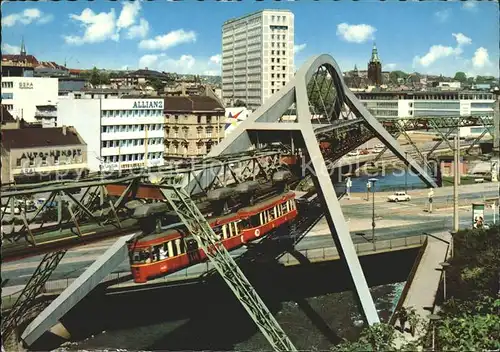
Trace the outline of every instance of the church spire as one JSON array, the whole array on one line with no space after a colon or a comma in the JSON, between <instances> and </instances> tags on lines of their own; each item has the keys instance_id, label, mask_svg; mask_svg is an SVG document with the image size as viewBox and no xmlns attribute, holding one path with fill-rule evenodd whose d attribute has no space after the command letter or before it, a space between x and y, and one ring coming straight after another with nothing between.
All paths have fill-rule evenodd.
<instances>
[{"instance_id":1,"label":"church spire","mask_svg":"<svg viewBox=\"0 0 500 352\"><path fill-rule=\"evenodd\" d=\"M21 46L20 55L22 56L26 56L26 50L24 40L24 35L22 38Z\"/></svg>"},{"instance_id":2,"label":"church spire","mask_svg":"<svg viewBox=\"0 0 500 352\"><path fill-rule=\"evenodd\" d=\"M372 54L370 62L380 62L378 55L378 53L377 48L375 43L374 43L372 51Z\"/></svg>"}]
</instances>

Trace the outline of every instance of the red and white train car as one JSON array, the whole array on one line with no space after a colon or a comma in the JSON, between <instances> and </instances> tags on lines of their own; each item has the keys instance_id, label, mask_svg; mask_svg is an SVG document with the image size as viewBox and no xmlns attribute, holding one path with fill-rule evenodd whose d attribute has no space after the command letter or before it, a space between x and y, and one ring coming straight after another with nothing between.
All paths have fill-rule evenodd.
<instances>
[{"instance_id":1,"label":"red and white train car","mask_svg":"<svg viewBox=\"0 0 500 352\"><path fill-rule=\"evenodd\" d=\"M131 269L135 283L143 283L153 278L165 275L206 260L206 255L203 250L199 248L196 241L186 230L183 225L176 228L171 228L159 234L151 234L139 239L133 240L129 243ZM215 233L226 249L230 251L267 234L280 226L293 220L297 215L294 192L288 192L271 198L257 204L240 209L234 213L214 218L207 219Z\"/></svg>"}]
</instances>

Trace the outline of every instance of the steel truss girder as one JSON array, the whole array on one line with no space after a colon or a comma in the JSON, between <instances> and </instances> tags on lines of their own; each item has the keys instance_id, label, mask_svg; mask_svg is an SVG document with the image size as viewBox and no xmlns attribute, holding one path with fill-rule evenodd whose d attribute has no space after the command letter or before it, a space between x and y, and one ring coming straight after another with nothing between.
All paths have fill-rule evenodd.
<instances>
[{"instance_id":1,"label":"steel truss girder","mask_svg":"<svg viewBox=\"0 0 500 352\"><path fill-rule=\"evenodd\" d=\"M162 186L162 190L167 201L183 222L190 234L194 237L209 259L251 317L261 331L270 343L275 351L296 351L295 347L266 306L224 246L219 240L209 224L185 190L174 186Z\"/></svg>"},{"instance_id":2,"label":"steel truss girder","mask_svg":"<svg viewBox=\"0 0 500 352\"><path fill-rule=\"evenodd\" d=\"M24 315L28 310L33 301L42 291L51 274L57 267L59 263L65 255L66 251L59 251L57 252L49 253L44 256L33 274L27 284L23 289L20 295L6 318L3 319L1 327L2 340L6 340L9 334L11 334L22 320Z\"/></svg>"},{"instance_id":3,"label":"steel truss girder","mask_svg":"<svg viewBox=\"0 0 500 352\"><path fill-rule=\"evenodd\" d=\"M411 137L407 134L406 129L406 124L409 123L405 121L401 121L401 123L397 123L396 125L399 130L400 134L402 134L408 142L413 148L417 153L421 160L424 167L428 170L430 169L429 165L426 158L422 153L416 144L412 141Z\"/></svg>"},{"instance_id":4,"label":"steel truss girder","mask_svg":"<svg viewBox=\"0 0 500 352\"><path fill-rule=\"evenodd\" d=\"M22 240L34 247L38 245L36 240L38 234L65 229L81 237L81 227L82 223L94 225L100 227L111 225L118 229L123 229L122 222L130 217L125 205L127 201L136 197L138 187L143 183L150 184L149 174L138 173L120 177L114 175L100 179L85 179L74 181L64 181L43 183L2 188L1 198L11 204L11 209L14 209L14 200L21 197L32 196L38 193L50 193L43 205L28 218L24 214L14 215L11 220L12 226L5 226L5 239L12 244ZM159 183L176 183L184 177L196 183L196 187L190 189L190 195L202 195L212 189L240 183L249 180L264 179L269 180L273 172L284 167L281 162L282 150L257 150L214 158L208 158L185 164L183 168L166 167L157 169L155 175L160 179ZM43 209L54 200L59 200L58 213L56 224L48 224L39 220ZM114 203L109 200L106 186L115 184L126 185ZM69 201L68 215L63 218L61 202L61 195ZM79 201L70 191L80 189L84 192L82 197ZM208 174L213 181L208 185L204 185L199 181ZM22 219L24 225L14 226L16 219ZM2 217L6 214L2 210Z\"/></svg>"}]
</instances>

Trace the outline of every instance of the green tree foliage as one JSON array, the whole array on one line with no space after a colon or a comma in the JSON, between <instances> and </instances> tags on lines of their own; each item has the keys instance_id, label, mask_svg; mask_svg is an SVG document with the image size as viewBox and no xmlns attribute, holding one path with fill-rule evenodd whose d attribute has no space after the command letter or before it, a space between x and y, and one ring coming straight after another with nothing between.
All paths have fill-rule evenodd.
<instances>
[{"instance_id":1,"label":"green tree foliage","mask_svg":"<svg viewBox=\"0 0 500 352\"><path fill-rule=\"evenodd\" d=\"M94 66L90 74L89 81L92 86L95 87L99 85L101 81L101 77L97 68L95 67Z\"/></svg>"},{"instance_id":2,"label":"green tree foliage","mask_svg":"<svg viewBox=\"0 0 500 352\"><path fill-rule=\"evenodd\" d=\"M390 82L394 84L398 84L398 79L406 79L408 76L408 74L402 71L398 70L390 72L389 76Z\"/></svg>"},{"instance_id":3,"label":"green tree foliage","mask_svg":"<svg viewBox=\"0 0 500 352\"><path fill-rule=\"evenodd\" d=\"M467 77L465 73L463 72L456 72L455 77L454 75L454 80L457 81L461 82L463 83L467 81Z\"/></svg>"},{"instance_id":4,"label":"green tree foliage","mask_svg":"<svg viewBox=\"0 0 500 352\"><path fill-rule=\"evenodd\" d=\"M500 284L498 280L500 273L500 226L486 230L467 230L459 232L454 236L454 255L447 270L447 294L451 298L442 304L440 314L442 318L437 324L435 330L436 351L471 351L500 350L500 297L498 293L500 289ZM413 342L409 342L397 349L393 344L395 336L395 331L393 327L385 324L376 324L363 330L358 341L354 342L345 341L331 349L336 352L373 351L415 351L430 348L432 339L432 329L427 329L427 335ZM428 322L419 321L419 326L422 322L427 327Z\"/></svg>"},{"instance_id":5,"label":"green tree foliage","mask_svg":"<svg viewBox=\"0 0 500 352\"><path fill-rule=\"evenodd\" d=\"M148 81L148 83L156 92L161 93L162 93L164 89L166 84L164 83L159 79L155 77Z\"/></svg>"}]
</instances>

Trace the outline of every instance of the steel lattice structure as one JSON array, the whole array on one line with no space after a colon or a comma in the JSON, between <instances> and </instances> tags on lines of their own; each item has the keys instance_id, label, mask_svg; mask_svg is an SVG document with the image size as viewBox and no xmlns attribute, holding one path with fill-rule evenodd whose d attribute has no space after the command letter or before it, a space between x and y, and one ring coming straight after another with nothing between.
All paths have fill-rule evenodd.
<instances>
[{"instance_id":1,"label":"steel lattice structure","mask_svg":"<svg viewBox=\"0 0 500 352\"><path fill-rule=\"evenodd\" d=\"M168 202L204 251L211 262L249 314L258 327L270 343L272 347L275 351L296 351L295 347L266 306L255 290L239 268L236 263L222 243L218 242L218 238L203 215L189 196L185 190L177 187L161 187L164 193Z\"/></svg>"}]
</instances>

